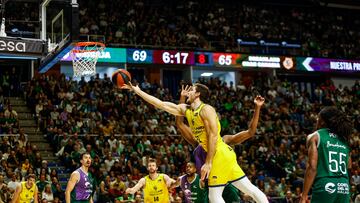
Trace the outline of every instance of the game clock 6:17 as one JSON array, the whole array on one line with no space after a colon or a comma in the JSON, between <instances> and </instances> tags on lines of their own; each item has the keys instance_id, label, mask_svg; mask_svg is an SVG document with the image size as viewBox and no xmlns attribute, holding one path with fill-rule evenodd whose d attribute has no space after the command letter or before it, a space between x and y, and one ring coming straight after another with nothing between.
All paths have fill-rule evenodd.
<instances>
[{"instance_id":1,"label":"game clock 6:17","mask_svg":"<svg viewBox=\"0 0 360 203\"><path fill-rule=\"evenodd\" d=\"M153 60L154 58L153 62L159 64L177 64L192 65L194 61L194 55L192 52L172 51L158 50L156 50L154 51Z\"/></svg>"}]
</instances>

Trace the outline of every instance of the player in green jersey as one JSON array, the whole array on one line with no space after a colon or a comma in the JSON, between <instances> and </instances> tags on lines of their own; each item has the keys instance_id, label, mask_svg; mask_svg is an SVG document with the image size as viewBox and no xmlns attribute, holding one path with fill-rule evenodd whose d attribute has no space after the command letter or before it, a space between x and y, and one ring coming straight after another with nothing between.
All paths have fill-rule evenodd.
<instances>
[{"instance_id":1,"label":"player in green jersey","mask_svg":"<svg viewBox=\"0 0 360 203\"><path fill-rule=\"evenodd\" d=\"M312 194L311 203L350 203L350 193L348 169L349 165L351 162L349 154L350 152L349 141L353 128L351 121L346 115L335 107L325 107L319 113L316 126L317 131L307 136L308 160L305 176L303 192L301 196L300 203L306 203L308 200L308 193L312 187Z\"/></svg>"},{"instance_id":2,"label":"player in green jersey","mask_svg":"<svg viewBox=\"0 0 360 203\"><path fill-rule=\"evenodd\" d=\"M208 201L207 197L208 193L206 188L205 190L205 182L200 180L200 176L196 173L196 170L195 163L191 162L188 162L186 166L186 174L182 176L180 176L177 180L175 187L180 187L184 194L184 202L187 203L207 203Z\"/></svg>"}]
</instances>

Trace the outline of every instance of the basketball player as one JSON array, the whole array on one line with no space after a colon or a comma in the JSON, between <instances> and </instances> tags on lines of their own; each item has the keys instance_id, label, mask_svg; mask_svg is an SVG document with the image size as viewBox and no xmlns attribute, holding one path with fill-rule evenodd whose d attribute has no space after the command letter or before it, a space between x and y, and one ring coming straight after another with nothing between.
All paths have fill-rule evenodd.
<instances>
[{"instance_id":1,"label":"basketball player","mask_svg":"<svg viewBox=\"0 0 360 203\"><path fill-rule=\"evenodd\" d=\"M133 187L131 188L127 188L125 192L128 194L132 194L136 193L139 189L144 188L144 202L149 203L168 203L170 202L170 198L168 189L176 183L176 181L172 179L167 175L165 174L157 173L158 168L155 159L149 159L148 164L148 169L149 175L146 176L140 179L138 183Z\"/></svg>"},{"instance_id":2,"label":"basketball player","mask_svg":"<svg viewBox=\"0 0 360 203\"><path fill-rule=\"evenodd\" d=\"M254 113L249 126L250 126L248 130L240 132L234 135L227 135L223 136L223 139L226 144L233 145L237 145L254 136L256 131L257 126L260 114L260 110L265 100L261 96L257 96L254 101L255 105ZM183 117L176 116L176 124L181 134L189 143L195 147L198 144L191 134L191 130L188 126L183 123ZM229 203L236 202L240 202L240 196L239 192L231 183L225 186L223 194L224 201ZM206 157L206 153L200 145L195 148L194 153L196 168L200 173L201 166L205 163ZM186 87L182 86L182 90L180 96L180 103L184 103L189 89L188 85Z\"/></svg>"},{"instance_id":3,"label":"basketball player","mask_svg":"<svg viewBox=\"0 0 360 203\"><path fill-rule=\"evenodd\" d=\"M233 135L224 135L222 138L225 143L232 146L234 145L238 145L242 143L255 135L259 118L260 114L260 110L262 106L264 103L265 99L259 95L254 99L254 101L255 107L253 116L250 122L249 129L245 130ZM183 117L179 116L176 116L176 124L181 134L184 138L188 142L195 147L198 143L197 142L194 138L191 133L191 129L183 123ZM186 85L186 87L182 86L182 91L181 91L179 103L181 104L184 103L190 87Z\"/></svg>"},{"instance_id":4,"label":"basketball player","mask_svg":"<svg viewBox=\"0 0 360 203\"><path fill-rule=\"evenodd\" d=\"M188 162L186 166L186 174L177 179L175 187L180 187L184 194L185 198L185 203L207 203L208 201L207 194L207 190L205 189L205 185L204 181L201 181L199 176L196 172L196 168L194 163L192 162Z\"/></svg>"},{"instance_id":5,"label":"basketball player","mask_svg":"<svg viewBox=\"0 0 360 203\"><path fill-rule=\"evenodd\" d=\"M65 195L66 203L93 203L93 199L92 196L95 191L95 182L93 178L91 173L88 171L91 164L91 157L89 153L85 152L86 153L81 154L81 158L80 163L81 161L81 167L74 171L71 175L70 180L69 180L66 188Z\"/></svg>"},{"instance_id":6,"label":"basketball player","mask_svg":"<svg viewBox=\"0 0 360 203\"><path fill-rule=\"evenodd\" d=\"M350 202L350 192L348 170L349 165L351 162L349 154L350 153L349 142L353 128L350 119L348 119L346 115L335 107L325 107L319 112L316 126L317 131L307 136L308 157L308 161L305 174L303 192L301 196L300 203L306 203L308 199L308 194L312 186L312 194L311 203L321 203L325 202L329 203L342 202Z\"/></svg>"},{"instance_id":7,"label":"basketball player","mask_svg":"<svg viewBox=\"0 0 360 203\"><path fill-rule=\"evenodd\" d=\"M29 203L33 201L34 203L38 203L38 189L35 183L36 177L34 174L30 174L26 177L26 181L22 182L17 186L12 200L11 203Z\"/></svg>"},{"instance_id":8,"label":"basketball player","mask_svg":"<svg viewBox=\"0 0 360 203\"><path fill-rule=\"evenodd\" d=\"M223 203L222 193L226 184L231 183L240 190L246 194L250 195L257 203L264 203L268 202L266 196L247 179L244 173L237 163L236 155L232 148L223 142L220 136L221 127L215 109L211 106L203 103L209 96L209 90L205 85L199 84L194 84L188 92L188 102L190 106L183 104L176 104L169 102L164 102L144 92L140 88L129 83L123 87L131 90L148 102L156 107L174 115L187 117L193 135L202 148L207 152L205 164L201 167L201 179L203 180L208 179L209 191L209 197L210 203Z\"/></svg>"}]
</instances>

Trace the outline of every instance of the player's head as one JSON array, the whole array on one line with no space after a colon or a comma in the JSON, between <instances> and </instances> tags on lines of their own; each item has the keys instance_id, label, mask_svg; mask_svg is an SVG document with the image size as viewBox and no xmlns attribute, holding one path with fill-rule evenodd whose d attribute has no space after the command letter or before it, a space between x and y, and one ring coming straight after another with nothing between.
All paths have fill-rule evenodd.
<instances>
[{"instance_id":1,"label":"player's head","mask_svg":"<svg viewBox=\"0 0 360 203\"><path fill-rule=\"evenodd\" d=\"M191 176L196 173L196 167L194 163L192 162L188 162L186 166L186 171L187 175L190 175Z\"/></svg>"},{"instance_id":2,"label":"player's head","mask_svg":"<svg viewBox=\"0 0 360 203\"><path fill-rule=\"evenodd\" d=\"M209 88L205 85L199 83L195 83L192 87L190 91L189 92L187 101L188 103L192 103L197 99L199 98L201 101L205 102L207 101L210 94Z\"/></svg>"},{"instance_id":3,"label":"player's head","mask_svg":"<svg viewBox=\"0 0 360 203\"><path fill-rule=\"evenodd\" d=\"M327 128L331 131L330 132L334 133L340 137L342 139L347 142L349 142L350 136L352 132L353 126L352 122L351 121L343 112L339 110L335 107L331 106L332 107L324 107L320 112L318 116L317 123L317 129L323 128Z\"/></svg>"},{"instance_id":4,"label":"player's head","mask_svg":"<svg viewBox=\"0 0 360 203\"><path fill-rule=\"evenodd\" d=\"M92 161L91 157L89 153L85 152L86 153L82 153L80 157L81 158L80 161L82 165L82 166L89 167L90 167Z\"/></svg>"},{"instance_id":5,"label":"player's head","mask_svg":"<svg viewBox=\"0 0 360 203\"><path fill-rule=\"evenodd\" d=\"M35 184L36 178L35 174L30 174L26 176L26 181L27 185L31 187Z\"/></svg>"},{"instance_id":6,"label":"player's head","mask_svg":"<svg viewBox=\"0 0 360 203\"><path fill-rule=\"evenodd\" d=\"M158 169L157 164L155 159L149 159L148 164L148 170L150 174L156 173Z\"/></svg>"}]
</instances>

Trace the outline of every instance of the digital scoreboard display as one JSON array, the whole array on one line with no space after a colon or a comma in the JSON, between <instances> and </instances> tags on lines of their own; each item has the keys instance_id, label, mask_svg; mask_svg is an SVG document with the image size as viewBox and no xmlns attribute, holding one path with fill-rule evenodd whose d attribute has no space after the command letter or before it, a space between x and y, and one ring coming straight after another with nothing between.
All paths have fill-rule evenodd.
<instances>
[{"instance_id":1,"label":"digital scoreboard display","mask_svg":"<svg viewBox=\"0 0 360 203\"><path fill-rule=\"evenodd\" d=\"M194 53L192 52L183 51L169 50L154 50L153 53L153 63L158 64L164 64L183 65L193 65L194 63Z\"/></svg>"},{"instance_id":2,"label":"digital scoreboard display","mask_svg":"<svg viewBox=\"0 0 360 203\"><path fill-rule=\"evenodd\" d=\"M127 49L127 62L130 63L144 63L149 64L153 63L153 52L152 50L138 49Z\"/></svg>"},{"instance_id":3,"label":"digital scoreboard display","mask_svg":"<svg viewBox=\"0 0 360 203\"><path fill-rule=\"evenodd\" d=\"M213 64L213 56L211 52L195 52L194 55L195 60L195 64L193 65L200 66L212 66Z\"/></svg>"}]
</instances>

